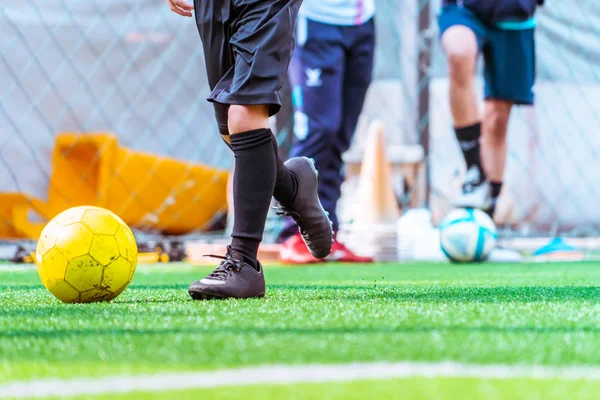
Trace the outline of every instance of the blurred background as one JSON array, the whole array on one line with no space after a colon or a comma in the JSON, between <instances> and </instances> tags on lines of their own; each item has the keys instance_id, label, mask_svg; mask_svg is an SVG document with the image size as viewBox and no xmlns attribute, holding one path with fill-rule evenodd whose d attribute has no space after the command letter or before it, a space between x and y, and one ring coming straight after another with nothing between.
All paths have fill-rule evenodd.
<instances>
[{"instance_id":1,"label":"blurred background","mask_svg":"<svg viewBox=\"0 0 600 400\"><path fill-rule=\"evenodd\" d=\"M161 0L30 0L2 0L0 10L0 240L11 245L0 256L12 259L16 244L33 243L47 220L68 207L87 203L108 208L119 214L135 231L141 243L220 240L227 235L227 180L233 157L219 137L211 106L205 99L209 92L200 42L193 19L176 17ZM504 238L546 238L559 235L587 239L586 246L598 248L600 232L600 119L600 3L594 0L549 0L540 13L537 46L538 79L535 87L537 106L514 109L509 132L509 160L496 220ZM436 19L440 4L438 0L377 0L377 35L376 70L353 147L347 154L348 170L340 212L344 226L351 226L358 208L353 200L370 123L378 119L384 123L387 158L392 170L392 184L400 210L424 207L430 209L434 225L449 211L465 174L459 148L454 138L447 97L448 86L444 60L439 47ZM285 107L272 123L284 153L293 139L293 115L288 87L284 87ZM269 220L264 242L274 242L282 224L274 215Z\"/></svg>"}]
</instances>

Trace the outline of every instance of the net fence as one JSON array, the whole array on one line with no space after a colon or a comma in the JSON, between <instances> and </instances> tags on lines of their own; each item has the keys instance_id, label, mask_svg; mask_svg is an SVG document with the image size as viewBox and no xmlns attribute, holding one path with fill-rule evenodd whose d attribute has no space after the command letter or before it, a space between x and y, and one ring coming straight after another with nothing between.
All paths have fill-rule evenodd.
<instances>
[{"instance_id":1,"label":"net fence","mask_svg":"<svg viewBox=\"0 0 600 400\"><path fill-rule=\"evenodd\" d=\"M79 2L57 0L28 2L6 1L0 7L0 27L2 38L0 49L0 130L2 139L0 188L11 207L2 214L8 235L29 237L36 231L35 222L46 220L61 209L81 204L94 204L112 209L139 231L180 234L208 228L225 207L223 190L231 160L228 149L220 144L211 107L204 100L208 92L198 35L191 21L174 18L161 1L101 1ZM27 213L26 218L17 218L15 208Z\"/></svg>"},{"instance_id":2,"label":"net fence","mask_svg":"<svg viewBox=\"0 0 600 400\"><path fill-rule=\"evenodd\" d=\"M83 2L64 0L1 1L0 9L0 239L35 239L45 221L71 205L92 204L113 209L140 234L191 236L225 228L227 173L233 161L229 149L220 141L210 104L205 101L208 93L202 50L193 20L173 15L161 0L90 0ZM509 157L498 217L508 234L520 236L566 233L581 236L597 236L600 232L600 209L597 205L600 177L600 140L597 135L600 56L600 6L593 0L550 0L539 16L537 106L514 110L509 130ZM438 43L436 19L440 1L418 0L410 1L378 0L376 68L354 144L348 155L349 169L360 161L369 122L380 119L385 125L390 161L403 172L394 175L394 188L402 208L429 205L437 221L450 209L465 172L453 134L448 102L445 62ZM272 124L285 153L293 139L293 117L288 86L284 88L285 106ZM352 193L356 188L356 177L349 176L340 207L342 221L352 221ZM277 218L270 217L265 240L274 241L281 223ZM428 164L427 173L420 167L422 160Z\"/></svg>"}]
</instances>

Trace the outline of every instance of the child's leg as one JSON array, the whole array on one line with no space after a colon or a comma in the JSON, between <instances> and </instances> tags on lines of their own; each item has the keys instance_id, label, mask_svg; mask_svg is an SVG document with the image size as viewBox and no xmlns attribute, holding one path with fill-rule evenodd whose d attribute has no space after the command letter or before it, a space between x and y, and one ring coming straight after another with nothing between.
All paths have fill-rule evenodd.
<instances>
[{"instance_id":1,"label":"child's leg","mask_svg":"<svg viewBox=\"0 0 600 400\"><path fill-rule=\"evenodd\" d=\"M475 78L478 54L483 41L483 33L485 29L481 25L480 21L466 9L453 6L449 6L444 8L440 16L440 24L442 45L446 54L448 65L450 86L449 91L450 105L455 133L465 159L467 170L474 166L481 173L480 148L479 141L481 134L481 118L475 88Z\"/></svg>"},{"instance_id":2,"label":"child's leg","mask_svg":"<svg viewBox=\"0 0 600 400\"><path fill-rule=\"evenodd\" d=\"M268 118L279 110L281 104L279 96L294 46L295 19L302 0L196 0L197 22L207 58L207 68L212 91L208 101L214 102L221 135L229 134L229 142L235 156L234 181L234 226L230 250L221 265L206 278L191 284L189 291L194 299L202 298L259 297L264 295L265 287L262 269L256 258L271 198L276 191L291 203L285 210L297 216L315 217L315 199L318 206L318 225L310 218L303 218L309 231L323 231L329 220L321 208L316 195L316 171L310 170L314 175L314 185L301 184L297 173L292 174L279 160L272 133L268 128ZM219 61L232 58L234 63L226 70ZM325 248L321 239L319 248L322 253L329 252L331 243ZM233 32L224 45L222 39ZM225 122L224 109L227 113Z\"/></svg>"},{"instance_id":3,"label":"child's leg","mask_svg":"<svg viewBox=\"0 0 600 400\"><path fill-rule=\"evenodd\" d=\"M236 60L236 54L244 53L244 34L232 32L231 26L235 23L244 24L244 16L240 15L233 2L219 2L212 0L196 1L196 20L203 43L208 79L212 93L210 99L213 103L221 137L235 153L234 182L234 225L232 250L242 259L255 267L257 249L262 237L269 204L273 194L283 204L292 204L297 190L297 183L279 156L275 139L268 127L268 117L278 108L279 96L277 92L279 86L278 77L267 80L268 87L261 88L253 84L246 61L254 61L250 55ZM292 38L278 37L279 51L285 53L290 51ZM273 71L286 70L288 65L274 65ZM250 91L246 88L235 88L235 86L256 86L260 90ZM249 105L238 105L237 99L241 96ZM275 171L275 185L271 180ZM280 1L282 7L288 5ZM285 54L280 58L285 59Z\"/></svg>"},{"instance_id":4,"label":"child's leg","mask_svg":"<svg viewBox=\"0 0 600 400\"><path fill-rule=\"evenodd\" d=\"M268 127L269 110L267 105L255 105L251 106L233 105L229 108L229 116L230 142L235 158L235 163L233 175L233 190L234 220L231 247L233 256L255 267L257 266L257 254L259 245L262 239L266 219L275 186L277 175L277 158L273 146L273 136Z\"/></svg>"},{"instance_id":5,"label":"child's leg","mask_svg":"<svg viewBox=\"0 0 600 400\"><path fill-rule=\"evenodd\" d=\"M480 51L486 45L488 27L476 16L466 8L451 5L443 8L439 21L442 45L447 57L450 84L449 93L450 106L452 115L455 134L466 164L467 170L466 177L460 194L453 204L457 207L469 207L487 209L490 203L489 190L489 184L485 178L481 164L480 149L481 125L481 118L475 88L475 78L478 55Z\"/></svg>"},{"instance_id":6,"label":"child's leg","mask_svg":"<svg viewBox=\"0 0 600 400\"><path fill-rule=\"evenodd\" d=\"M240 13L236 19L237 30L232 36L231 41L236 57L235 65L219 82L211 94L210 100L219 103L230 104L229 122L230 141L238 159L236 143L241 135L248 136L261 136L253 139L257 147L265 145L267 135L271 135L272 156L275 157L275 182L271 193L281 204L281 213L292 216L297 223L311 253L317 257L325 257L330 251L332 234L329 220L319 201L317 193L317 172L309 160L294 160L284 164L279 157L274 137L267 128L267 118L278 112L281 106L279 92L284 82L295 45L295 29L296 17L301 0L232 0ZM249 112L251 105L267 105L267 111L257 116ZM241 218L243 223L244 217L238 214L244 206L235 205L234 226L236 226L235 219ZM239 27L261 27L256 33ZM271 158L264 157L260 162L271 163ZM251 168L239 174L254 174ZM256 149L256 157L263 153ZM243 229L254 229L246 224Z\"/></svg>"},{"instance_id":7,"label":"child's leg","mask_svg":"<svg viewBox=\"0 0 600 400\"><path fill-rule=\"evenodd\" d=\"M533 87L535 80L535 46L534 29L530 29L515 31L492 29L489 34L490 45L484 51L485 69L484 73L485 81L485 102L482 134L481 155L486 176L490 182L491 207L487 210L492 217L501 191L507 151L507 131L511 109L514 104L525 105L532 105L534 100Z\"/></svg>"}]
</instances>

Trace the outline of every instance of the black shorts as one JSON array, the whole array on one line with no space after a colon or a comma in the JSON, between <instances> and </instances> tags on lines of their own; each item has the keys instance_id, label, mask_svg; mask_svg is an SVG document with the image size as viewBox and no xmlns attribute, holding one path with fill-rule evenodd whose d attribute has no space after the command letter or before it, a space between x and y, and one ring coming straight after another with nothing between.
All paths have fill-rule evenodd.
<instances>
[{"instance_id":1,"label":"black shorts","mask_svg":"<svg viewBox=\"0 0 600 400\"><path fill-rule=\"evenodd\" d=\"M212 91L208 100L214 103L217 121L222 135L227 133L228 106L232 104L249 105L269 105L270 116L276 114L281 106L279 91L283 85L294 48L296 17L302 0L194 0L196 22L203 45L209 84Z\"/></svg>"}]
</instances>

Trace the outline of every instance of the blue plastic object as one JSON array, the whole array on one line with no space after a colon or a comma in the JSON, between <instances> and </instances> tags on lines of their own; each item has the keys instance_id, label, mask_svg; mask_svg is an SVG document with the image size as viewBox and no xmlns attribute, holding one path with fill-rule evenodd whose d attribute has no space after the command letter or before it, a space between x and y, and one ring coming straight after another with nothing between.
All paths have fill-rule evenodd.
<instances>
[{"instance_id":1,"label":"blue plastic object","mask_svg":"<svg viewBox=\"0 0 600 400\"><path fill-rule=\"evenodd\" d=\"M559 252L563 253L568 252L579 252L576 248L568 244L561 238L554 238L547 244L543 246L536 250L533 254L535 256L539 256Z\"/></svg>"}]
</instances>

